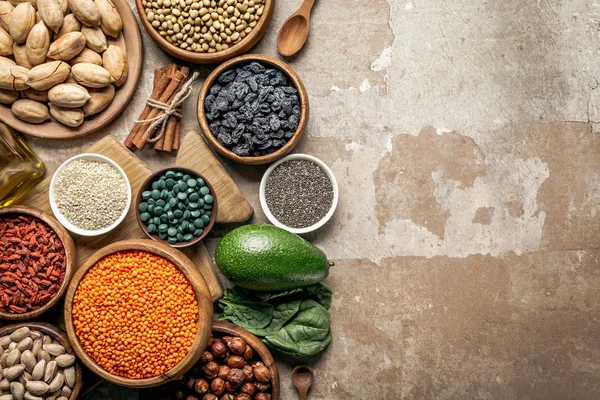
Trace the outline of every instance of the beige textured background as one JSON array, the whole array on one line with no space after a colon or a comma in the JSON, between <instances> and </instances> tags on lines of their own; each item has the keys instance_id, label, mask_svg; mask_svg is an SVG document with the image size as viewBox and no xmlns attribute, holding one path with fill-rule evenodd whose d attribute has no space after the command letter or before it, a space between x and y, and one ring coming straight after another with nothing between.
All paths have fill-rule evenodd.
<instances>
[{"instance_id":1,"label":"beige textured background","mask_svg":"<svg viewBox=\"0 0 600 400\"><path fill-rule=\"evenodd\" d=\"M306 137L298 150L318 156L332 167L340 183L341 201L333 222L310 238L338 263L327 282L334 287L333 318L334 342L325 354L312 362L318 372L311 399L600 399L600 269L599 265L600 201L600 3L595 0L371 0L317 0L310 39L302 54L289 61L304 81L310 94L311 116ZM153 69L172 61L144 34L145 69L137 95L122 116L102 132L80 140L62 141L30 140L52 171L63 161L110 132L123 140L151 90ZM265 221L258 204L258 182L264 169L226 164L257 211L256 221ZM301 1L279 1L268 33L253 51L276 55L276 30ZM136 393L104 386L88 398L117 399L133 398ZM146 151L140 156L153 168L169 165L175 158ZM184 128L197 130L195 97L186 104ZM290 368L282 363L283 400L297 398L289 379ZM200 68L203 78L210 69Z\"/></svg>"}]
</instances>

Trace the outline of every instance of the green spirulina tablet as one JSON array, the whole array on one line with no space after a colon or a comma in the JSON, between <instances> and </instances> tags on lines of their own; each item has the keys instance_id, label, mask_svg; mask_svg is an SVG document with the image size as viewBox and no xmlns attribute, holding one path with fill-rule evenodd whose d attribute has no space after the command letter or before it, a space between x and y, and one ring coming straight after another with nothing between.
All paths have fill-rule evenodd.
<instances>
[{"instance_id":1,"label":"green spirulina tablet","mask_svg":"<svg viewBox=\"0 0 600 400\"><path fill-rule=\"evenodd\" d=\"M186 192L184 191L188 190L188 185L184 182L182 182L178 184L180 192Z\"/></svg>"},{"instance_id":2,"label":"green spirulina tablet","mask_svg":"<svg viewBox=\"0 0 600 400\"><path fill-rule=\"evenodd\" d=\"M148 232L151 233L155 233L156 231L156 225L152 224L149 224L147 228Z\"/></svg>"},{"instance_id":3,"label":"green spirulina tablet","mask_svg":"<svg viewBox=\"0 0 600 400\"><path fill-rule=\"evenodd\" d=\"M209 188L206 186L202 186L199 191L202 195L208 195L210 192Z\"/></svg>"},{"instance_id":4,"label":"green spirulina tablet","mask_svg":"<svg viewBox=\"0 0 600 400\"><path fill-rule=\"evenodd\" d=\"M185 210L187 206L186 205L184 202L180 202L178 205L178 208L183 211Z\"/></svg>"},{"instance_id":5,"label":"green spirulina tablet","mask_svg":"<svg viewBox=\"0 0 600 400\"><path fill-rule=\"evenodd\" d=\"M193 236L193 234L187 233L186 235L185 233L183 237L184 241L188 241L192 240Z\"/></svg>"},{"instance_id":6,"label":"green spirulina tablet","mask_svg":"<svg viewBox=\"0 0 600 400\"><path fill-rule=\"evenodd\" d=\"M200 198L200 197L197 193L193 193L188 196L190 202L195 202L197 203Z\"/></svg>"},{"instance_id":7,"label":"green spirulina tablet","mask_svg":"<svg viewBox=\"0 0 600 400\"><path fill-rule=\"evenodd\" d=\"M179 219L175 219L169 223L171 224L169 225L176 226L177 226L178 222L179 224Z\"/></svg>"},{"instance_id":8,"label":"green spirulina tablet","mask_svg":"<svg viewBox=\"0 0 600 400\"><path fill-rule=\"evenodd\" d=\"M165 181L166 187L166 188L170 190L174 187L176 183L175 180L169 178Z\"/></svg>"},{"instance_id":9,"label":"green spirulina tablet","mask_svg":"<svg viewBox=\"0 0 600 400\"><path fill-rule=\"evenodd\" d=\"M188 196L193 193L196 193L196 190L193 188L188 188L186 191L186 192L188 195Z\"/></svg>"},{"instance_id":10,"label":"green spirulina tablet","mask_svg":"<svg viewBox=\"0 0 600 400\"><path fill-rule=\"evenodd\" d=\"M148 221L151 217L150 213L146 212L142 212L140 215L140 219L144 222Z\"/></svg>"},{"instance_id":11,"label":"green spirulina tablet","mask_svg":"<svg viewBox=\"0 0 600 400\"><path fill-rule=\"evenodd\" d=\"M189 174L185 174L182 176L182 180L185 181L189 180L191 178Z\"/></svg>"},{"instance_id":12,"label":"green spirulina tablet","mask_svg":"<svg viewBox=\"0 0 600 400\"><path fill-rule=\"evenodd\" d=\"M151 195L154 200L158 200L159 199L161 194L159 190L154 189L153 191L152 189Z\"/></svg>"},{"instance_id":13,"label":"green spirulina tablet","mask_svg":"<svg viewBox=\"0 0 600 400\"><path fill-rule=\"evenodd\" d=\"M163 214L159 219L159 224L165 224L169 222L168 216L167 214Z\"/></svg>"},{"instance_id":14,"label":"green spirulina tablet","mask_svg":"<svg viewBox=\"0 0 600 400\"><path fill-rule=\"evenodd\" d=\"M154 217L153 219L152 217L152 221L155 225L159 225L161 222L161 218L159 217Z\"/></svg>"},{"instance_id":15,"label":"green spirulina tablet","mask_svg":"<svg viewBox=\"0 0 600 400\"><path fill-rule=\"evenodd\" d=\"M143 200L147 200L151 198L151 191L145 191L143 192L142 193L142 198Z\"/></svg>"},{"instance_id":16,"label":"green spirulina tablet","mask_svg":"<svg viewBox=\"0 0 600 400\"><path fill-rule=\"evenodd\" d=\"M158 227L158 231L163 233L168 231L169 228L167 224L160 224Z\"/></svg>"},{"instance_id":17,"label":"green spirulina tablet","mask_svg":"<svg viewBox=\"0 0 600 400\"><path fill-rule=\"evenodd\" d=\"M202 215L201 218L204 222L206 224L208 224L210 220L210 216L209 216L205 214L206 215Z\"/></svg>"},{"instance_id":18,"label":"green spirulina tablet","mask_svg":"<svg viewBox=\"0 0 600 400\"><path fill-rule=\"evenodd\" d=\"M147 212L151 214L153 214L154 206L152 203L151 205L149 205Z\"/></svg>"},{"instance_id":19,"label":"green spirulina tablet","mask_svg":"<svg viewBox=\"0 0 600 400\"><path fill-rule=\"evenodd\" d=\"M185 201L187 198L187 194L184 192L179 192L177 195L178 200L183 201Z\"/></svg>"},{"instance_id":20,"label":"green spirulina tablet","mask_svg":"<svg viewBox=\"0 0 600 400\"><path fill-rule=\"evenodd\" d=\"M203 210L212 210L213 207L212 204L205 204L203 208L205 209Z\"/></svg>"},{"instance_id":21,"label":"green spirulina tablet","mask_svg":"<svg viewBox=\"0 0 600 400\"><path fill-rule=\"evenodd\" d=\"M178 242L179 240L180 242L184 240L184 237L182 233L177 233L176 237Z\"/></svg>"},{"instance_id":22,"label":"green spirulina tablet","mask_svg":"<svg viewBox=\"0 0 600 400\"><path fill-rule=\"evenodd\" d=\"M172 197L171 196L168 200L168 204L172 207L175 207L176 206L178 202L176 198Z\"/></svg>"},{"instance_id":23,"label":"green spirulina tablet","mask_svg":"<svg viewBox=\"0 0 600 400\"><path fill-rule=\"evenodd\" d=\"M164 189L161 192L160 196L162 200L167 200L169 196L169 194L168 190Z\"/></svg>"},{"instance_id":24,"label":"green spirulina tablet","mask_svg":"<svg viewBox=\"0 0 600 400\"><path fill-rule=\"evenodd\" d=\"M203 179L202 178L198 178L196 179L199 187L201 187L205 185L205 183Z\"/></svg>"},{"instance_id":25,"label":"green spirulina tablet","mask_svg":"<svg viewBox=\"0 0 600 400\"><path fill-rule=\"evenodd\" d=\"M155 200L151 198L147 200L148 205L154 205L156 202L156 200Z\"/></svg>"},{"instance_id":26,"label":"green spirulina tablet","mask_svg":"<svg viewBox=\"0 0 600 400\"><path fill-rule=\"evenodd\" d=\"M184 220L184 221L181 222L179 226L183 231L187 230L187 229L189 226L189 222Z\"/></svg>"},{"instance_id":27,"label":"green spirulina tablet","mask_svg":"<svg viewBox=\"0 0 600 400\"><path fill-rule=\"evenodd\" d=\"M175 210L173 213L174 217L178 219L182 218L182 217L184 213L183 211L179 210Z\"/></svg>"},{"instance_id":28,"label":"green spirulina tablet","mask_svg":"<svg viewBox=\"0 0 600 400\"><path fill-rule=\"evenodd\" d=\"M159 217L164 213L163 209L159 207L155 207L153 212L155 216Z\"/></svg>"},{"instance_id":29,"label":"green spirulina tablet","mask_svg":"<svg viewBox=\"0 0 600 400\"><path fill-rule=\"evenodd\" d=\"M169 236L165 233L160 233L159 231L159 236L161 240L166 240L168 237Z\"/></svg>"},{"instance_id":30,"label":"green spirulina tablet","mask_svg":"<svg viewBox=\"0 0 600 400\"><path fill-rule=\"evenodd\" d=\"M192 233L194 232L196 228L193 223L191 223L188 225L187 232Z\"/></svg>"},{"instance_id":31,"label":"green spirulina tablet","mask_svg":"<svg viewBox=\"0 0 600 400\"><path fill-rule=\"evenodd\" d=\"M201 215L199 210L194 210L192 211L191 212L191 217L196 218L200 216Z\"/></svg>"},{"instance_id":32,"label":"green spirulina tablet","mask_svg":"<svg viewBox=\"0 0 600 400\"><path fill-rule=\"evenodd\" d=\"M184 220L188 220L189 219L191 214L190 210L185 210L182 217Z\"/></svg>"},{"instance_id":33,"label":"green spirulina tablet","mask_svg":"<svg viewBox=\"0 0 600 400\"><path fill-rule=\"evenodd\" d=\"M208 194L204 196L204 202L209 204L213 203L214 199L212 195Z\"/></svg>"},{"instance_id":34,"label":"green spirulina tablet","mask_svg":"<svg viewBox=\"0 0 600 400\"><path fill-rule=\"evenodd\" d=\"M172 189L172 193L173 195L177 195L178 194L180 190L178 185L175 185Z\"/></svg>"},{"instance_id":35,"label":"green spirulina tablet","mask_svg":"<svg viewBox=\"0 0 600 400\"><path fill-rule=\"evenodd\" d=\"M171 208L172 207L168 204L166 204L162 207L164 212L166 212L170 210Z\"/></svg>"},{"instance_id":36,"label":"green spirulina tablet","mask_svg":"<svg viewBox=\"0 0 600 400\"><path fill-rule=\"evenodd\" d=\"M184 229L183 229L182 225L179 225L177 228L178 233L184 234L186 230Z\"/></svg>"},{"instance_id":37,"label":"green spirulina tablet","mask_svg":"<svg viewBox=\"0 0 600 400\"><path fill-rule=\"evenodd\" d=\"M176 172L175 175L176 177L181 178L183 175L183 173L181 172Z\"/></svg>"},{"instance_id":38,"label":"green spirulina tablet","mask_svg":"<svg viewBox=\"0 0 600 400\"><path fill-rule=\"evenodd\" d=\"M160 199L156 201L155 206L162 207L160 208L164 207L165 203L166 202L162 199Z\"/></svg>"},{"instance_id":39,"label":"green spirulina tablet","mask_svg":"<svg viewBox=\"0 0 600 400\"><path fill-rule=\"evenodd\" d=\"M193 202L189 202L188 205L189 209L192 210L197 210L199 206L198 203Z\"/></svg>"},{"instance_id":40,"label":"green spirulina tablet","mask_svg":"<svg viewBox=\"0 0 600 400\"><path fill-rule=\"evenodd\" d=\"M174 216L174 212L172 211L167 211L166 215L169 221L171 221L175 218Z\"/></svg>"},{"instance_id":41,"label":"green spirulina tablet","mask_svg":"<svg viewBox=\"0 0 600 400\"><path fill-rule=\"evenodd\" d=\"M158 181L156 181L152 183L151 186L153 190L157 190L159 187Z\"/></svg>"},{"instance_id":42,"label":"green spirulina tablet","mask_svg":"<svg viewBox=\"0 0 600 400\"><path fill-rule=\"evenodd\" d=\"M168 243L171 244L176 244L177 242L177 238L175 237L168 237Z\"/></svg>"},{"instance_id":43,"label":"green spirulina tablet","mask_svg":"<svg viewBox=\"0 0 600 400\"><path fill-rule=\"evenodd\" d=\"M165 177L167 178L174 177L176 175L174 171L168 171L165 173Z\"/></svg>"},{"instance_id":44,"label":"green spirulina tablet","mask_svg":"<svg viewBox=\"0 0 600 400\"><path fill-rule=\"evenodd\" d=\"M194 231L193 235L196 237L202 236L201 235L203 231L203 229L198 229Z\"/></svg>"},{"instance_id":45,"label":"green spirulina tablet","mask_svg":"<svg viewBox=\"0 0 600 400\"><path fill-rule=\"evenodd\" d=\"M205 222L201 217L194 220L193 223L196 228L200 228L204 227L205 223Z\"/></svg>"},{"instance_id":46,"label":"green spirulina tablet","mask_svg":"<svg viewBox=\"0 0 600 400\"><path fill-rule=\"evenodd\" d=\"M148 203L143 202L139 204L138 208L141 213L142 211L142 213L147 211L148 207Z\"/></svg>"},{"instance_id":47,"label":"green spirulina tablet","mask_svg":"<svg viewBox=\"0 0 600 400\"><path fill-rule=\"evenodd\" d=\"M193 188L197 186L197 181L194 179L188 179L186 182L188 187Z\"/></svg>"},{"instance_id":48,"label":"green spirulina tablet","mask_svg":"<svg viewBox=\"0 0 600 400\"><path fill-rule=\"evenodd\" d=\"M161 180L159 182L159 189L166 189L166 184L164 178L165 177L161 177Z\"/></svg>"}]
</instances>

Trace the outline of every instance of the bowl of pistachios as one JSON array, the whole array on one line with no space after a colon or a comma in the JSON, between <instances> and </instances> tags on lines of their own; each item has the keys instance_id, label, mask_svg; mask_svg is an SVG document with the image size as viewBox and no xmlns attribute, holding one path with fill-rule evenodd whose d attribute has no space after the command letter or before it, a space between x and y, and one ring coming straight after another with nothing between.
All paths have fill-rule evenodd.
<instances>
[{"instance_id":1,"label":"bowl of pistachios","mask_svg":"<svg viewBox=\"0 0 600 400\"><path fill-rule=\"evenodd\" d=\"M155 42L165 51L179 59L198 64L219 63L248 51L263 37L272 16L275 0L136 0L137 9L143 26Z\"/></svg>"}]
</instances>

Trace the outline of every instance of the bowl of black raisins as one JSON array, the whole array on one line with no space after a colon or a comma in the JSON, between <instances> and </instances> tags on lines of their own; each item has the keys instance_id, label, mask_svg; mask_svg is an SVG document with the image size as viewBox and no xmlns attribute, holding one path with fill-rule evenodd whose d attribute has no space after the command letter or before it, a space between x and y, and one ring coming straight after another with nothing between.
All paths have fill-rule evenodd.
<instances>
[{"instance_id":1,"label":"bowl of black raisins","mask_svg":"<svg viewBox=\"0 0 600 400\"><path fill-rule=\"evenodd\" d=\"M251 54L237 57L222 64L209 75L200 91L198 102L198 120L205 139L220 154L234 161L244 164L265 164L273 162L284 156L296 146L302 137L309 115L308 95L304 86L298 75L285 63L275 58L260 54Z\"/></svg>"}]
</instances>

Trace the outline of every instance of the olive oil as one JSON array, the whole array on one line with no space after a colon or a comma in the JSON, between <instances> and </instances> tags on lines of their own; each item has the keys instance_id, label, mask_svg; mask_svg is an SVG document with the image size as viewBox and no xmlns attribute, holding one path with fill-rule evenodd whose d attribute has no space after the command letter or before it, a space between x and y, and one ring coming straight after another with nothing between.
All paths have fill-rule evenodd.
<instances>
[{"instance_id":1,"label":"olive oil","mask_svg":"<svg viewBox=\"0 0 600 400\"><path fill-rule=\"evenodd\" d=\"M35 185L41 180L45 173L45 166L43 162L34 152L17 132L0 121L0 208L9 206L17 203L26 196Z\"/></svg>"}]
</instances>

